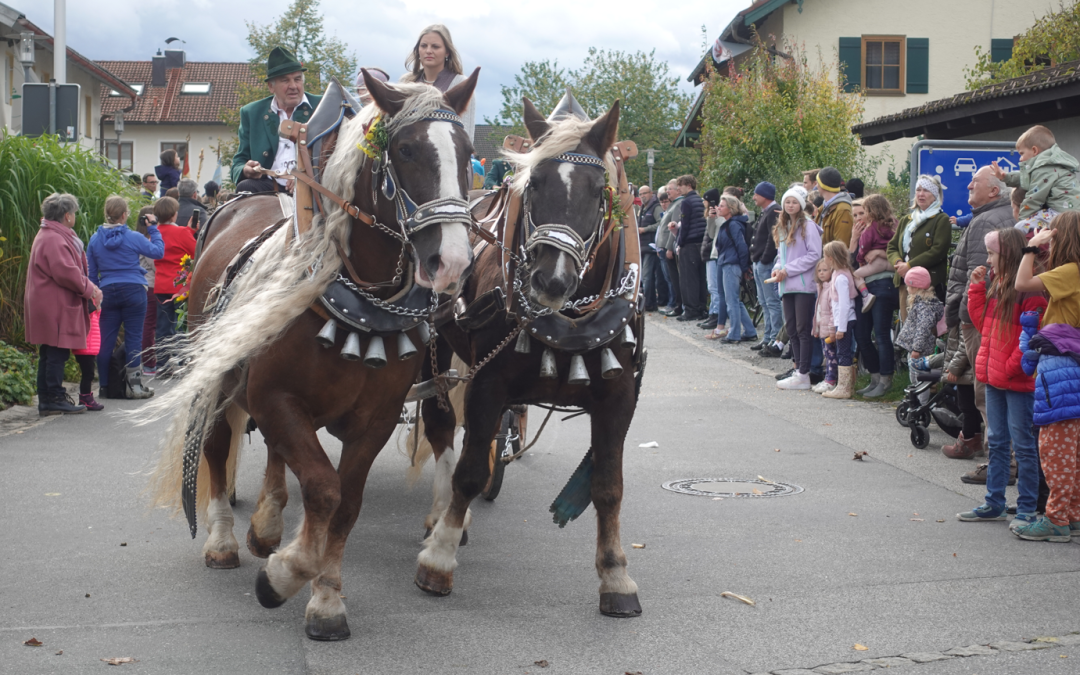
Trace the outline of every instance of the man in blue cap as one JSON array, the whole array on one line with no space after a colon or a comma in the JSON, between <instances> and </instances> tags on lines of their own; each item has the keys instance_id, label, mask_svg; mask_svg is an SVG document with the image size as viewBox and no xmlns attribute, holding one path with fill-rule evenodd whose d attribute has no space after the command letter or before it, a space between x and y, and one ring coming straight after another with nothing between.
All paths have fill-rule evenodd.
<instances>
[{"instance_id":1,"label":"man in blue cap","mask_svg":"<svg viewBox=\"0 0 1080 675\"><path fill-rule=\"evenodd\" d=\"M239 145L232 164L231 175L238 192L259 192L290 191L293 181L265 176L260 169L269 169L283 173L292 170L296 164L296 148L293 142L278 135L280 122L289 119L306 123L322 97L304 92L304 67L289 50L283 47L275 47L268 56L266 82L271 96L245 105L240 112Z\"/></svg>"}]
</instances>

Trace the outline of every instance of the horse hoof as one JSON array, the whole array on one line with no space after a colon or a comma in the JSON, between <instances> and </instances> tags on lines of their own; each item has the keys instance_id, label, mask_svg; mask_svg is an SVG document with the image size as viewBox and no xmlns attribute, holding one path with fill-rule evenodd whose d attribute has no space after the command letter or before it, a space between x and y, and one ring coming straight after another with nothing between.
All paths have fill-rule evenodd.
<instances>
[{"instance_id":1,"label":"horse hoof","mask_svg":"<svg viewBox=\"0 0 1080 675\"><path fill-rule=\"evenodd\" d=\"M620 618L633 618L641 615L642 609L636 593L629 594L613 593L600 593L600 612L605 615Z\"/></svg>"},{"instance_id":2,"label":"horse hoof","mask_svg":"<svg viewBox=\"0 0 1080 675\"><path fill-rule=\"evenodd\" d=\"M319 641L340 641L348 639L351 633L347 623L346 616L343 614L339 616L326 618L314 617L307 617L305 631L308 638Z\"/></svg>"},{"instance_id":3,"label":"horse hoof","mask_svg":"<svg viewBox=\"0 0 1080 675\"><path fill-rule=\"evenodd\" d=\"M460 539L459 546L464 546L468 544L468 530L463 530L462 534Z\"/></svg>"},{"instance_id":4,"label":"horse hoof","mask_svg":"<svg viewBox=\"0 0 1080 675\"><path fill-rule=\"evenodd\" d=\"M268 577L265 567L258 572L256 584L256 595L259 602L263 607L271 609L279 607L285 603L286 599L281 597L273 588Z\"/></svg>"},{"instance_id":5,"label":"horse hoof","mask_svg":"<svg viewBox=\"0 0 1080 675\"><path fill-rule=\"evenodd\" d=\"M208 568L215 569L231 569L240 567L240 560L237 552L208 552L205 553L205 563Z\"/></svg>"},{"instance_id":6,"label":"horse hoof","mask_svg":"<svg viewBox=\"0 0 1080 675\"><path fill-rule=\"evenodd\" d=\"M253 529L249 529L247 536L247 546L251 554L256 557L265 559L270 557L273 552L275 552L280 541L273 543L266 542L262 540L254 533Z\"/></svg>"},{"instance_id":7,"label":"horse hoof","mask_svg":"<svg viewBox=\"0 0 1080 675\"><path fill-rule=\"evenodd\" d=\"M432 595L441 596L445 596L451 593L453 585L453 577L452 572L440 572L421 566L418 569L414 582L420 589Z\"/></svg>"}]
</instances>

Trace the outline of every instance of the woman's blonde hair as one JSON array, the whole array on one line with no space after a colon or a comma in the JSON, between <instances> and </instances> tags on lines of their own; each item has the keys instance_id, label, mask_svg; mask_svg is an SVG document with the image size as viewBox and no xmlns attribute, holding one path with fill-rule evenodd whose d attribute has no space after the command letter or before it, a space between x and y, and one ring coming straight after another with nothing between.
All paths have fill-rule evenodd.
<instances>
[{"instance_id":1,"label":"woman's blonde hair","mask_svg":"<svg viewBox=\"0 0 1080 675\"><path fill-rule=\"evenodd\" d=\"M408 82L423 82L423 68L420 61L419 48L424 36L433 33L439 35L442 40L447 52L444 68L455 74L463 74L463 67L458 53L454 45L448 28L442 24L432 24L422 30L412 50L405 61L405 67L409 71L401 80Z\"/></svg>"},{"instance_id":2,"label":"woman's blonde hair","mask_svg":"<svg viewBox=\"0 0 1080 675\"><path fill-rule=\"evenodd\" d=\"M122 197L114 194L108 197L105 204L104 211L108 224L118 224L124 221L124 217L129 211L129 207L126 200Z\"/></svg>"},{"instance_id":3,"label":"woman's blonde hair","mask_svg":"<svg viewBox=\"0 0 1080 675\"><path fill-rule=\"evenodd\" d=\"M851 272L850 254L846 245L837 239L826 244L823 248L823 259L829 262L834 270L838 270Z\"/></svg>"},{"instance_id":4,"label":"woman's blonde hair","mask_svg":"<svg viewBox=\"0 0 1080 675\"><path fill-rule=\"evenodd\" d=\"M747 213L747 210L743 202L734 195L729 193L725 193L720 196L720 202L725 203L733 217L734 216Z\"/></svg>"},{"instance_id":5,"label":"woman's blonde hair","mask_svg":"<svg viewBox=\"0 0 1080 675\"><path fill-rule=\"evenodd\" d=\"M821 281L819 274L828 263L827 259L823 258L816 263L814 270L814 280L817 285L819 295L822 293L824 282Z\"/></svg>"}]
</instances>

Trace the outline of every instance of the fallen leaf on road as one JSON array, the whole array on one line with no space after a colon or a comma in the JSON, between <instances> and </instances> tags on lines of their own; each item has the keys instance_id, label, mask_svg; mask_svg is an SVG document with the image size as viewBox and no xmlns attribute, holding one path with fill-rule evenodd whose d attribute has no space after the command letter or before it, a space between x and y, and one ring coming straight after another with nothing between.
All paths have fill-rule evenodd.
<instances>
[{"instance_id":1,"label":"fallen leaf on road","mask_svg":"<svg viewBox=\"0 0 1080 675\"><path fill-rule=\"evenodd\" d=\"M121 547L125 547L127 546L127 542L121 542L120 545Z\"/></svg>"},{"instance_id":2,"label":"fallen leaf on road","mask_svg":"<svg viewBox=\"0 0 1080 675\"><path fill-rule=\"evenodd\" d=\"M659 442L654 441L639 444L638 448L660 448Z\"/></svg>"},{"instance_id":3,"label":"fallen leaf on road","mask_svg":"<svg viewBox=\"0 0 1080 675\"><path fill-rule=\"evenodd\" d=\"M727 591L721 593L721 597L729 597L740 601L748 605L752 606L756 606L756 602L747 597L743 596Z\"/></svg>"},{"instance_id":4,"label":"fallen leaf on road","mask_svg":"<svg viewBox=\"0 0 1080 675\"><path fill-rule=\"evenodd\" d=\"M724 499L721 497L715 497L711 500L716 501L721 501Z\"/></svg>"},{"instance_id":5,"label":"fallen leaf on road","mask_svg":"<svg viewBox=\"0 0 1080 675\"><path fill-rule=\"evenodd\" d=\"M939 519L935 521L939 523L943 523L946 521L943 519Z\"/></svg>"},{"instance_id":6,"label":"fallen leaf on road","mask_svg":"<svg viewBox=\"0 0 1080 675\"><path fill-rule=\"evenodd\" d=\"M33 637L28 640L23 642L24 645L34 647L39 647L44 644L40 641L35 638L37 637Z\"/></svg>"},{"instance_id":7,"label":"fallen leaf on road","mask_svg":"<svg viewBox=\"0 0 1080 675\"><path fill-rule=\"evenodd\" d=\"M61 494L62 493L55 492L53 493L45 493L44 497L45 496L60 496Z\"/></svg>"},{"instance_id":8,"label":"fallen leaf on road","mask_svg":"<svg viewBox=\"0 0 1080 675\"><path fill-rule=\"evenodd\" d=\"M856 643L853 648L856 650L861 651L867 651L869 648L861 644Z\"/></svg>"},{"instance_id":9,"label":"fallen leaf on road","mask_svg":"<svg viewBox=\"0 0 1080 675\"><path fill-rule=\"evenodd\" d=\"M55 655L63 655L63 650L60 650L56 652Z\"/></svg>"},{"instance_id":10,"label":"fallen leaf on road","mask_svg":"<svg viewBox=\"0 0 1080 675\"><path fill-rule=\"evenodd\" d=\"M546 660L541 660L533 662L535 665L540 667L541 668L546 668L549 666L549 662Z\"/></svg>"},{"instance_id":11,"label":"fallen leaf on road","mask_svg":"<svg viewBox=\"0 0 1080 675\"><path fill-rule=\"evenodd\" d=\"M632 548L637 549L642 549L646 548L646 545L644 544L632 543Z\"/></svg>"},{"instance_id":12,"label":"fallen leaf on road","mask_svg":"<svg viewBox=\"0 0 1080 675\"><path fill-rule=\"evenodd\" d=\"M778 448L774 449L774 452L780 452L780 450L781 449Z\"/></svg>"},{"instance_id":13,"label":"fallen leaf on road","mask_svg":"<svg viewBox=\"0 0 1080 675\"><path fill-rule=\"evenodd\" d=\"M751 490L753 494L760 495L764 493L760 490L755 488Z\"/></svg>"},{"instance_id":14,"label":"fallen leaf on road","mask_svg":"<svg viewBox=\"0 0 1080 675\"><path fill-rule=\"evenodd\" d=\"M1037 637L1033 642L1054 643L1058 642L1058 637Z\"/></svg>"},{"instance_id":15,"label":"fallen leaf on road","mask_svg":"<svg viewBox=\"0 0 1080 675\"><path fill-rule=\"evenodd\" d=\"M824 423L821 425L826 426L832 426L832 424L830 423Z\"/></svg>"},{"instance_id":16,"label":"fallen leaf on road","mask_svg":"<svg viewBox=\"0 0 1080 675\"><path fill-rule=\"evenodd\" d=\"M953 555L952 553L953 557L957 557L957 553L953 553Z\"/></svg>"},{"instance_id":17,"label":"fallen leaf on road","mask_svg":"<svg viewBox=\"0 0 1080 675\"><path fill-rule=\"evenodd\" d=\"M132 657L114 657L106 659L106 658L99 659L109 665L117 666L128 663L134 663L138 661Z\"/></svg>"},{"instance_id":18,"label":"fallen leaf on road","mask_svg":"<svg viewBox=\"0 0 1080 675\"><path fill-rule=\"evenodd\" d=\"M924 522L924 519L922 518L911 518L910 521L917 522Z\"/></svg>"},{"instance_id":19,"label":"fallen leaf on road","mask_svg":"<svg viewBox=\"0 0 1080 675\"><path fill-rule=\"evenodd\" d=\"M629 671L625 671L623 675L643 675L641 671L632 671L634 672Z\"/></svg>"},{"instance_id":20,"label":"fallen leaf on road","mask_svg":"<svg viewBox=\"0 0 1080 675\"><path fill-rule=\"evenodd\" d=\"M773 484L775 484L775 482L771 480L767 479L760 475L756 477L760 480L766 483Z\"/></svg>"},{"instance_id":21,"label":"fallen leaf on road","mask_svg":"<svg viewBox=\"0 0 1080 675\"><path fill-rule=\"evenodd\" d=\"M847 515L854 517L857 517L857 513L851 512L850 511Z\"/></svg>"},{"instance_id":22,"label":"fallen leaf on road","mask_svg":"<svg viewBox=\"0 0 1080 675\"><path fill-rule=\"evenodd\" d=\"M86 598L90 598L91 596L91 594L90 593L86 593L85 596Z\"/></svg>"},{"instance_id":23,"label":"fallen leaf on road","mask_svg":"<svg viewBox=\"0 0 1080 675\"><path fill-rule=\"evenodd\" d=\"M855 451L853 459L854 460L862 461L864 456L870 453L867 451Z\"/></svg>"}]
</instances>

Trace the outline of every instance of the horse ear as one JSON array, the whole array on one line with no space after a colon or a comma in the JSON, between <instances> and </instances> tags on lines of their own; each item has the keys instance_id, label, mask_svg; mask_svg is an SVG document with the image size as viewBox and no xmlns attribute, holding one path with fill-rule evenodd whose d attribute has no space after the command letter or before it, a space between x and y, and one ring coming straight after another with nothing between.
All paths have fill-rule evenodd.
<instances>
[{"instance_id":1,"label":"horse ear","mask_svg":"<svg viewBox=\"0 0 1080 675\"><path fill-rule=\"evenodd\" d=\"M478 66L468 78L446 92L445 97L450 104L452 109L460 115L464 113L467 109L477 83L480 68Z\"/></svg>"},{"instance_id":2,"label":"horse ear","mask_svg":"<svg viewBox=\"0 0 1080 675\"><path fill-rule=\"evenodd\" d=\"M403 93L374 77L365 69L361 69L366 87L377 107L391 117L397 114L403 107L406 97Z\"/></svg>"},{"instance_id":3,"label":"horse ear","mask_svg":"<svg viewBox=\"0 0 1080 675\"><path fill-rule=\"evenodd\" d=\"M614 145L617 139L620 110L620 101L616 100L609 112L595 121L587 136L588 140L602 157Z\"/></svg>"},{"instance_id":4,"label":"horse ear","mask_svg":"<svg viewBox=\"0 0 1080 675\"><path fill-rule=\"evenodd\" d=\"M544 117L527 97L523 97L524 113L523 119L527 130L534 143L547 133L550 129L550 125Z\"/></svg>"}]
</instances>

